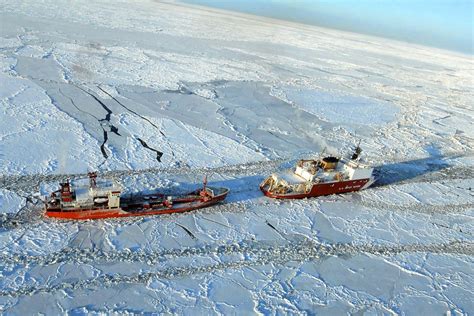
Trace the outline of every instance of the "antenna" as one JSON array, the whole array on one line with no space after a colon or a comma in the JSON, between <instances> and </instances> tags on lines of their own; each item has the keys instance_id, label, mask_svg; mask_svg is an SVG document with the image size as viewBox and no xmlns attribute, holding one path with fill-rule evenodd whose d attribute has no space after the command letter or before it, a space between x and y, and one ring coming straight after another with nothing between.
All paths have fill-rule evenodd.
<instances>
[{"instance_id":1,"label":"antenna","mask_svg":"<svg viewBox=\"0 0 474 316\"><path fill-rule=\"evenodd\" d=\"M321 158L322 158L327 148L327 146L325 146L321 152L319 156Z\"/></svg>"}]
</instances>

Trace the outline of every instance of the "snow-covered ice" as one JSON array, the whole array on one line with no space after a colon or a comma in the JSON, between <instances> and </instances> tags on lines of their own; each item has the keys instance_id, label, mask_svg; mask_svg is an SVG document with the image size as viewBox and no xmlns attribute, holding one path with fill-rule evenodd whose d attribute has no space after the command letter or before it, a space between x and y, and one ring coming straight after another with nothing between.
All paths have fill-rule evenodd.
<instances>
[{"instance_id":1,"label":"snow-covered ice","mask_svg":"<svg viewBox=\"0 0 474 316\"><path fill-rule=\"evenodd\" d=\"M440 314L461 315L474 313L474 157L474 63L472 56L373 37L183 4L175 1L18 1L0 0L0 312L10 314L99 314L103 313L246 314ZM80 177L92 169L115 179L130 192L161 190L176 191L192 189L207 173L210 184L231 188L227 203L191 213L142 218L79 222L54 220L42 217L39 196L51 191L61 179ZM297 201L273 201L262 196L257 186L273 170L290 167L296 159L323 151L340 154L361 139L365 158L376 167L378 179L374 187L362 192Z\"/></svg>"}]
</instances>

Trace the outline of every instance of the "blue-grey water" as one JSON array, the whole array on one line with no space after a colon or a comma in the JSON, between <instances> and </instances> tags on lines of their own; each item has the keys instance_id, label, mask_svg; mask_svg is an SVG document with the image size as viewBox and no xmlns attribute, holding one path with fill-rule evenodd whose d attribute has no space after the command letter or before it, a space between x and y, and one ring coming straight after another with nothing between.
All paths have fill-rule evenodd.
<instances>
[{"instance_id":1,"label":"blue-grey water","mask_svg":"<svg viewBox=\"0 0 474 316\"><path fill-rule=\"evenodd\" d=\"M234 0L181 0L184 2L280 19L354 32L384 37L423 45L436 47L470 54L474 53L473 35L474 31L473 18L474 0Z\"/></svg>"}]
</instances>

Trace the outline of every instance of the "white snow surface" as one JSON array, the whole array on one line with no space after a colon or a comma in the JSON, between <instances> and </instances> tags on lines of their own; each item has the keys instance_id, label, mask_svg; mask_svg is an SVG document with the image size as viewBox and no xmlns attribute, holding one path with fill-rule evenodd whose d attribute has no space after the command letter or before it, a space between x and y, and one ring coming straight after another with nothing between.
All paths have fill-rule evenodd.
<instances>
[{"instance_id":1,"label":"white snow surface","mask_svg":"<svg viewBox=\"0 0 474 316\"><path fill-rule=\"evenodd\" d=\"M157 313L193 315L208 314L309 314L466 315L474 313L474 125L474 62L471 56L389 40L168 1L19 1L0 0L0 312L7 314L114 314ZM194 212L153 217L76 222L43 218L39 197L56 189L58 181L82 176L93 169L118 181L126 192L183 191L194 189L206 174L210 184L232 189L225 204ZM263 197L257 186L268 174L291 166L296 160L323 151L341 154L360 140L366 162L376 166L377 185L362 192L297 201L275 201Z\"/></svg>"}]
</instances>

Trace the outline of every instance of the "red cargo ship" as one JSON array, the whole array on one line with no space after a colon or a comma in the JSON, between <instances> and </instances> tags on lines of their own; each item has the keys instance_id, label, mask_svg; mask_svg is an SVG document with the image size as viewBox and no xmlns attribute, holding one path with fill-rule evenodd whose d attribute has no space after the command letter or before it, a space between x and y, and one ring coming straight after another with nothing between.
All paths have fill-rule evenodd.
<instances>
[{"instance_id":1,"label":"red cargo ship","mask_svg":"<svg viewBox=\"0 0 474 316\"><path fill-rule=\"evenodd\" d=\"M278 174L274 174L263 181L260 185L261 191L268 197L280 199L297 199L342 193L366 189L376 181L372 175L374 168L361 164L359 160L361 149L358 145L351 157L347 159L330 156L318 159L301 160L297 162L295 169Z\"/></svg>"},{"instance_id":2,"label":"red cargo ship","mask_svg":"<svg viewBox=\"0 0 474 316\"><path fill-rule=\"evenodd\" d=\"M46 216L67 219L95 219L119 217L144 216L184 212L207 207L219 203L225 199L229 191L227 188L208 187L205 179L203 187L187 194L179 195L150 194L121 197L121 188L112 182L103 180L97 181L97 173L89 173L89 185L76 185L68 180L64 183L60 183L60 189L52 193L49 198L45 201L45 212Z\"/></svg>"}]
</instances>

